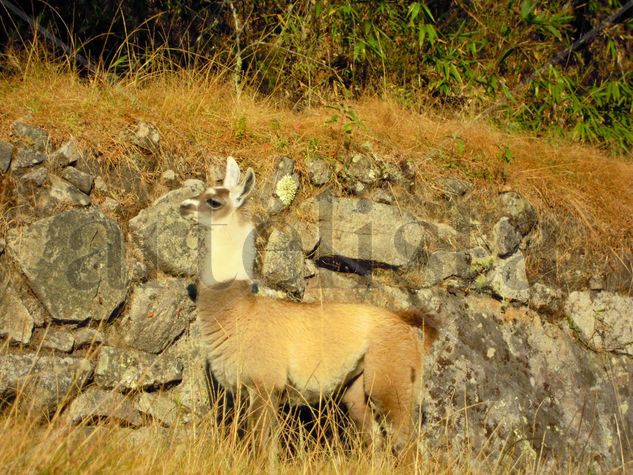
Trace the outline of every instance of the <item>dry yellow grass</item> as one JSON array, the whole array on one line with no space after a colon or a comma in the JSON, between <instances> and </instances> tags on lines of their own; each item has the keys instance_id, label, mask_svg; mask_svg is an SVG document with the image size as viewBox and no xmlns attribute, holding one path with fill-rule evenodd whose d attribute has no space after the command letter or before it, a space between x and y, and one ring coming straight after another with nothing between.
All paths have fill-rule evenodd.
<instances>
[{"instance_id":1,"label":"dry yellow grass","mask_svg":"<svg viewBox=\"0 0 633 475\"><path fill-rule=\"evenodd\" d=\"M222 408L216 404L210 415L192 425L167 428L151 422L139 429L122 427L112 420L103 420L97 425L72 425L66 422L63 413L42 424L41 418L18 414L12 407L6 408L0 419L0 464L3 473L196 473L322 473L326 474L355 473L372 474L395 473L447 474L512 473L535 473L547 466L551 470L561 466L556 462L535 456L533 450L522 452L520 443L516 446L508 442L504 446L504 454L487 455L487 440L477 450L469 443L461 447L451 445L451 424L446 425L446 440L433 448L422 443L420 450L410 449L407 458L398 458L392 455L391 445L376 450L362 445L359 436L351 431L349 426L338 426L339 437L322 437L320 443L292 419L275 435L282 435L293 444L291 449L285 448L275 455L272 450L254 451L249 434L238 434L237 423L216 423ZM335 416L330 412L325 425L334 423ZM573 463L562 473L580 466ZM294 435L289 435L288 425L292 426Z\"/></svg>"}]
</instances>

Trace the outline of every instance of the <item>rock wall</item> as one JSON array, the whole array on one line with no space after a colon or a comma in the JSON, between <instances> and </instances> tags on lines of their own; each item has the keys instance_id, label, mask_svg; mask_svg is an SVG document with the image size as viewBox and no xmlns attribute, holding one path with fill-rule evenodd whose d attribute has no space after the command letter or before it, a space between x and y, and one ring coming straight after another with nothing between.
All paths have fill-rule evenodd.
<instances>
[{"instance_id":1,"label":"rock wall","mask_svg":"<svg viewBox=\"0 0 633 475\"><path fill-rule=\"evenodd\" d=\"M443 447L448 430L451 440L485 452L551 460L580 460L601 468L614 468L633 455L633 298L602 290L599 284L569 293L527 279L524 252L539 224L536 210L517 192L501 193L493 219L483 222L464 211L472 207L472 184L452 178L440 181L440 201L450 219L443 221L418 202L396 203L388 190L414 188L415 172L412 164L391 165L367 151L351 155L345 167L334 168L326 159L312 158L301 177L290 158L279 159L276 174L263 185L260 201L268 207L268 218L259 224L259 268L263 293L308 301L363 301L390 308L422 308L441 323L442 332L425 361L425 385L423 393L424 439L430 446ZM162 182L172 189L130 219L121 219L121 206L106 176L93 176L72 166L83 156L71 140L53 151L46 131L18 122L14 127L15 143L0 143L0 170L16 204L11 217L17 222L0 241L0 405L16 400L26 409L48 416L59 410L73 423L113 419L134 428L153 420L165 425L188 424L210 410L207 362L199 342L192 288L198 268L199 231L176 211L180 202L201 192L206 185L197 179L180 182L172 171L163 172ZM127 137L140 153L160 153L160 137L156 127L142 123ZM336 179L347 189L347 197L324 192L302 202L294 202L302 182L317 189Z\"/></svg>"}]
</instances>

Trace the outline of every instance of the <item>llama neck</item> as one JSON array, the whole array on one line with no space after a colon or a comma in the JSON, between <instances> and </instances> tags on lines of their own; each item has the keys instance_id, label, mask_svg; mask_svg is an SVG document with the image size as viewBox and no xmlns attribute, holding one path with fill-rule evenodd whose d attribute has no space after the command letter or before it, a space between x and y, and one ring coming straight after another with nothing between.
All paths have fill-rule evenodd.
<instances>
[{"instance_id":1,"label":"llama neck","mask_svg":"<svg viewBox=\"0 0 633 475\"><path fill-rule=\"evenodd\" d=\"M228 283L234 281L247 281L252 279L255 253L254 227L252 223L242 218L238 214L233 214L220 222L214 223L205 231L204 250L202 254L201 271L200 279L204 285L210 288L223 287Z\"/></svg>"},{"instance_id":2,"label":"llama neck","mask_svg":"<svg viewBox=\"0 0 633 475\"><path fill-rule=\"evenodd\" d=\"M198 319L203 340L214 348L233 335L237 326L237 320L241 318L243 314L234 311L237 305L250 301L256 298L251 292L249 283L245 281L234 281L209 287L202 283L199 287L198 298Z\"/></svg>"}]
</instances>

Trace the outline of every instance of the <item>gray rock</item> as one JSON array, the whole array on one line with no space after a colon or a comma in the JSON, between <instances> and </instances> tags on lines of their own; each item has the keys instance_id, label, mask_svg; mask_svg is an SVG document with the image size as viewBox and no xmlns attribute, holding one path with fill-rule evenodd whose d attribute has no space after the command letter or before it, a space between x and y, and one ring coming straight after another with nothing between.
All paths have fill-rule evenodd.
<instances>
[{"instance_id":1,"label":"gray rock","mask_svg":"<svg viewBox=\"0 0 633 475\"><path fill-rule=\"evenodd\" d=\"M404 176L402 171L399 166L393 163L389 162L384 162L382 165L382 178L383 180L393 184L399 184L404 181Z\"/></svg>"},{"instance_id":2,"label":"gray rock","mask_svg":"<svg viewBox=\"0 0 633 475\"><path fill-rule=\"evenodd\" d=\"M49 206L52 206L62 204L76 206L88 206L91 202L90 197L85 194L68 182L54 175L49 175L49 178L51 185L49 192L50 201Z\"/></svg>"},{"instance_id":3,"label":"gray rock","mask_svg":"<svg viewBox=\"0 0 633 475\"><path fill-rule=\"evenodd\" d=\"M103 387L134 390L143 389L150 389L181 381L182 380L183 364L175 358L164 355L158 356L152 354L131 349L126 349L104 346L100 350L95 370L95 381Z\"/></svg>"},{"instance_id":4,"label":"gray rock","mask_svg":"<svg viewBox=\"0 0 633 475\"><path fill-rule=\"evenodd\" d=\"M66 142L56 151L52 154L50 159L54 166L61 168L71 165L76 164L82 157L82 155L74 141L71 140Z\"/></svg>"},{"instance_id":5,"label":"gray rock","mask_svg":"<svg viewBox=\"0 0 633 475\"><path fill-rule=\"evenodd\" d=\"M390 205L393 204L394 199L392 195L383 189L381 188L377 188L371 192L370 199L375 202L380 203L386 204Z\"/></svg>"},{"instance_id":6,"label":"gray rock","mask_svg":"<svg viewBox=\"0 0 633 475\"><path fill-rule=\"evenodd\" d=\"M540 283L535 283L531 288L529 301L530 307L541 314L551 316L556 315L562 311L563 305L563 292L559 289L554 289Z\"/></svg>"},{"instance_id":7,"label":"gray rock","mask_svg":"<svg viewBox=\"0 0 633 475\"><path fill-rule=\"evenodd\" d=\"M295 294L301 295L304 288L303 268L304 262L304 256L301 243L293 234L291 229L274 228L269 237L262 256L262 275L266 283L271 287Z\"/></svg>"},{"instance_id":8,"label":"gray rock","mask_svg":"<svg viewBox=\"0 0 633 475\"><path fill-rule=\"evenodd\" d=\"M516 192L504 192L500 198L504 215L510 218L511 222L519 232L523 236L527 235L534 227L537 223L538 219L536 211L532 205L520 194Z\"/></svg>"},{"instance_id":9,"label":"gray rock","mask_svg":"<svg viewBox=\"0 0 633 475\"><path fill-rule=\"evenodd\" d=\"M178 185L178 178L176 174L173 170L167 170L161 174L161 179L164 184L169 187L174 187Z\"/></svg>"},{"instance_id":10,"label":"gray rock","mask_svg":"<svg viewBox=\"0 0 633 475\"><path fill-rule=\"evenodd\" d=\"M582 341L592 350L613 352L633 356L633 298L609 292L592 293L588 291L570 293L565 304L565 312L571 327Z\"/></svg>"},{"instance_id":11,"label":"gray rock","mask_svg":"<svg viewBox=\"0 0 633 475\"><path fill-rule=\"evenodd\" d=\"M5 173L7 172L10 166L14 148L12 144L6 143L0 141L0 172Z\"/></svg>"},{"instance_id":12,"label":"gray rock","mask_svg":"<svg viewBox=\"0 0 633 475\"><path fill-rule=\"evenodd\" d=\"M196 317L194 304L189 297L185 283L180 280L173 279L164 281L151 281L135 289L131 301L126 318L121 322L123 341L126 346L150 353L160 353L176 340Z\"/></svg>"},{"instance_id":13,"label":"gray rock","mask_svg":"<svg viewBox=\"0 0 633 475\"><path fill-rule=\"evenodd\" d=\"M134 260L129 266L128 272L130 277L130 280L134 283L141 283L147 281L149 274L147 267L142 261Z\"/></svg>"},{"instance_id":14,"label":"gray rock","mask_svg":"<svg viewBox=\"0 0 633 475\"><path fill-rule=\"evenodd\" d=\"M72 397L80 390L90 377L92 373L92 366L89 360L82 358L41 356L34 354L22 354L18 355L2 354L0 358L0 400L10 401L18 397L25 410L30 414L41 413L45 415L51 414L57 410L58 405Z\"/></svg>"},{"instance_id":15,"label":"gray rock","mask_svg":"<svg viewBox=\"0 0 633 475\"><path fill-rule=\"evenodd\" d=\"M44 336L41 343L42 348L50 349L62 352L69 353L73 350L74 344L74 337L68 332L64 331L50 330Z\"/></svg>"},{"instance_id":16,"label":"gray rock","mask_svg":"<svg viewBox=\"0 0 633 475\"><path fill-rule=\"evenodd\" d=\"M81 322L91 319L99 321L108 319L125 298L127 293L127 280L123 236L117 224L97 211L70 210L52 217L44 219L23 228L10 230L7 236L9 255L15 260L36 295L56 321Z\"/></svg>"},{"instance_id":17,"label":"gray rock","mask_svg":"<svg viewBox=\"0 0 633 475\"><path fill-rule=\"evenodd\" d=\"M103 210L105 212L111 213L115 215L119 215L123 212L123 208L122 204L118 201L109 197L106 197L100 206Z\"/></svg>"},{"instance_id":18,"label":"gray rock","mask_svg":"<svg viewBox=\"0 0 633 475\"><path fill-rule=\"evenodd\" d=\"M193 221L187 220L179 214L179 207L182 201L199 195L206 187L202 181L196 180L188 180L183 187L168 193L157 200L148 208L142 211L129 222L130 229L134 238L138 243L149 267L176 275L196 275L198 271L198 245L201 232Z\"/></svg>"},{"instance_id":19,"label":"gray rock","mask_svg":"<svg viewBox=\"0 0 633 475\"><path fill-rule=\"evenodd\" d=\"M66 167L62 172L62 177L67 181L73 185L82 192L86 194L90 194L93 186L93 176L87 173L80 171L73 167Z\"/></svg>"},{"instance_id":20,"label":"gray rock","mask_svg":"<svg viewBox=\"0 0 633 475\"><path fill-rule=\"evenodd\" d=\"M144 392L138 397L137 407L139 411L150 416L154 420L168 427L173 426L178 420L180 415L184 415L182 406L179 407L177 403L164 395Z\"/></svg>"},{"instance_id":21,"label":"gray rock","mask_svg":"<svg viewBox=\"0 0 633 475\"><path fill-rule=\"evenodd\" d=\"M137 123L129 135L129 139L132 144L137 146L142 149L150 152L154 152L158 150L160 145L160 133L157 127L153 124L143 121L138 121Z\"/></svg>"},{"instance_id":22,"label":"gray rock","mask_svg":"<svg viewBox=\"0 0 633 475\"><path fill-rule=\"evenodd\" d=\"M192 323L187 334L182 337L171 347L165 351L165 355L176 359L183 365L182 382L164 394L179 405L184 407L194 415L199 416L209 413L214 402L210 398L210 385L206 356L208 351L205 346L201 344L199 325L197 321Z\"/></svg>"},{"instance_id":23,"label":"gray rock","mask_svg":"<svg viewBox=\"0 0 633 475\"><path fill-rule=\"evenodd\" d=\"M94 183L93 187L95 191L101 194L104 194L108 192L108 187L107 185L101 176L97 176L94 181Z\"/></svg>"},{"instance_id":24,"label":"gray rock","mask_svg":"<svg viewBox=\"0 0 633 475\"><path fill-rule=\"evenodd\" d=\"M589 281L589 289L595 291L601 291L605 289L605 277L603 273L597 270L595 270L592 274Z\"/></svg>"},{"instance_id":25,"label":"gray rock","mask_svg":"<svg viewBox=\"0 0 633 475\"><path fill-rule=\"evenodd\" d=\"M23 169L28 168L41 163L47 158L42 152L28 148L22 147L18 147L14 157L9 168L13 171L18 171Z\"/></svg>"},{"instance_id":26,"label":"gray rock","mask_svg":"<svg viewBox=\"0 0 633 475\"><path fill-rule=\"evenodd\" d=\"M373 262L396 267L406 266L413 263L422 250L424 241L438 231L435 225L420 220L406 211L401 211L397 207L354 198L338 198L322 195L302 203L299 211L306 217L306 221L317 222L320 242L317 251L319 257L324 258L340 256L356 261Z\"/></svg>"},{"instance_id":27,"label":"gray rock","mask_svg":"<svg viewBox=\"0 0 633 475\"><path fill-rule=\"evenodd\" d=\"M519 251L506 259L501 259L495 263L494 268L489 272L488 276L491 289L494 294L506 300L527 304L530 296L530 288L526 273L525 260L522 253Z\"/></svg>"},{"instance_id":28,"label":"gray rock","mask_svg":"<svg viewBox=\"0 0 633 475\"><path fill-rule=\"evenodd\" d=\"M316 186L320 186L326 184L330 180L332 173L331 167L327 163L323 158L313 157L308 160L306 164L309 178L312 184Z\"/></svg>"},{"instance_id":29,"label":"gray rock","mask_svg":"<svg viewBox=\"0 0 633 475\"><path fill-rule=\"evenodd\" d=\"M90 423L101 421L115 421L126 426L139 427L142 423L142 418L140 412L135 408L134 404L129 398L115 391L108 391L91 387L74 400L69 407L67 415L69 422L73 424Z\"/></svg>"},{"instance_id":30,"label":"gray rock","mask_svg":"<svg viewBox=\"0 0 633 475\"><path fill-rule=\"evenodd\" d=\"M353 303L362 303L395 310L422 309L431 314L436 313L439 304L435 289L421 289L417 291L409 291L385 284L375 279L349 274L345 274L320 268L316 277L307 281L303 299L305 303L324 302ZM446 291L440 290L443 295Z\"/></svg>"},{"instance_id":31,"label":"gray rock","mask_svg":"<svg viewBox=\"0 0 633 475\"><path fill-rule=\"evenodd\" d=\"M49 134L42 128L24 123L16 120L12 125L12 131L24 142L29 146L40 152L44 152L47 147L49 139Z\"/></svg>"},{"instance_id":32,"label":"gray rock","mask_svg":"<svg viewBox=\"0 0 633 475\"><path fill-rule=\"evenodd\" d=\"M449 196L461 197L472 190L472 184L466 181L452 178L441 178L439 182L445 194Z\"/></svg>"},{"instance_id":33,"label":"gray rock","mask_svg":"<svg viewBox=\"0 0 633 475\"><path fill-rule=\"evenodd\" d=\"M360 154L355 154L349 158L346 170L347 177L352 181L358 181L364 184L369 185L374 184L379 179L380 175L379 171L376 168L372 159L366 155Z\"/></svg>"},{"instance_id":34,"label":"gray rock","mask_svg":"<svg viewBox=\"0 0 633 475\"><path fill-rule=\"evenodd\" d=\"M369 189L368 185L359 181L357 182L353 182L350 186L349 184L349 189L353 194L357 196L361 196L365 194L365 192Z\"/></svg>"},{"instance_id":35,"label":"gray rock","mask_svg":"<svg viewBox=\"0 0 633 475\"><path fill-rule=\"evenodd\" d=\"M34 319L12 288L4 283L0 283L0 337L7 338L9 342L27 345L30 341L34 325Z\"/></svg>"},{"instance_id":36,"label":"gray rock","mask_svg":"<svg viewBox=\"0 0 633 475\"><path fill-rule=\"evenodd\" d=\"M504 305L489 298L472 294L465 299L445 295L441 309L442 331L424 365L425 387L423 407L425 415L425 439L432 449L445 447L447 423L451 427L450 450L471 449L478 454L487 453L494 461L502 454L511 463L521 457L534 463L542 456L541 467L548 461L569 462L572 468L591 460L605 471L621 466L620 441L631 437L633 428L630 405L633 400L633 361L622 356L618 359L585 351L558 326L535 319L528 309L516 309L517 316L510 323L503 315ZM618 423L612 414L619 414Z\"/></svg>"},{"instance_id":37,"label":"gray rock","mask_svg":"<svg viewBox=\"0 0 633 475\"><path fill-rule=\"evenodd\" d=\"M297 240L301 242L302 251L307 255L313 253L319 243L320 237L319 230L317 225L300 219L293 219L288 227L292 228L289 231Z\"/></svg>"},{"instance_id":38,"label":"gray rock","mask_svg":"<svg viewBox=\"0 0 633 475\"><path fill-rule=\"evenodd\" d=\"M303 277L306 278L311 278L317 275L318 271L316 264L310 259L305 259L304 263L303 272Z\"/></svg>"},{"instance_id":39,"label":"gray rock","mask_svg":"<svg viewBox=\"0 0 633 475\"><path fill-rule=\"evenodd\" d=\"M494 245L496 252L499 257L506 257L514 253L518 248L521 241L521 235L515 228L508 217L502 217L495 225L493 229Z\"/></svg>"},{"instance_id":40,"label":"gray rock","mask_svg":"<svg viewBox=\"0 0 633 475\"><path fill-rule=\"evenodd\" d=\"M77 330L73 332L74 341L74 345L75 349L79 349L88 346L94 346L99 345L105 341L104 335L101 331L88 327L84 327Z\"/></svg>"},{"instance_id":41,"label":"gray rock","mask_svg":"<svg viewBox=\"0 0 633 475\"><path fill-rule=\"evenodd\" d=\"M474 273L471 267L471 257L469 253L462 251L458 252L442 251L438 251L431 254L424 269L423 275L425 285L430 286L436 285L446 279L453 277L466 280L472 278Z\"/></svg>"},{"instance_id":42,"label":"gray rock","mask_svg":"<svg viewBox=\"0 0 633 475\"><path fill-rule=\"evenodd\" d=\"M23 183L30 184L40 187L44 184L48 175L48 170L44 167L39 167L23 175L20 179Z\"/></svg>"}]
</instances>

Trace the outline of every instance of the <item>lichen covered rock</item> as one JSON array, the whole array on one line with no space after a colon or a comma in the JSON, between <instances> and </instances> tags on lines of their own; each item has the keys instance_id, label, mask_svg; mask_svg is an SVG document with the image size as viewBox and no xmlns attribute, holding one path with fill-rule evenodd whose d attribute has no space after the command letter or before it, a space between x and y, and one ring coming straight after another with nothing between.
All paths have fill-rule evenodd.
<instances>
[{"instance_id":1,"label":"lichen covered rock","mask_svg":"<svg viewBox=\"0 0 633 475\"><path fill-rule=\"evenodd\" d=\"M117 224L97 211L70 210L19 229L12 229L7 236L7 250L26 277L31 288L55 320L69 322L82 322L90 319L99 321L108 319L127 296L127 276L125 270L125 252L122 234Z\"/></svg>"}]
</instances>

